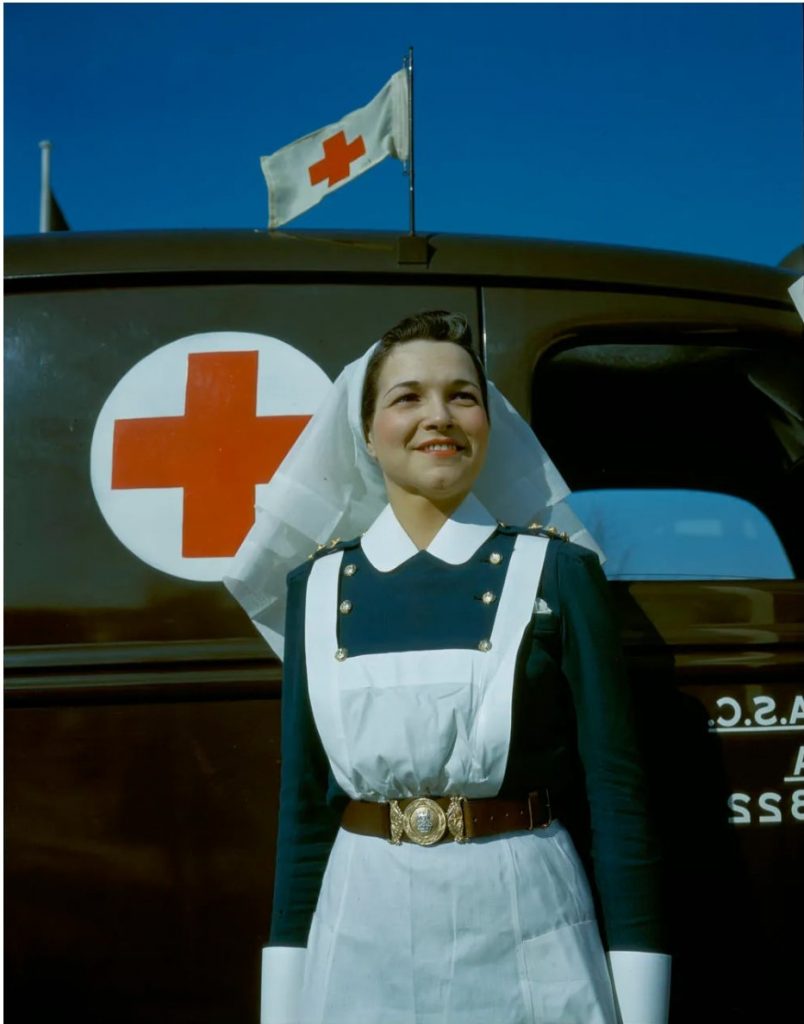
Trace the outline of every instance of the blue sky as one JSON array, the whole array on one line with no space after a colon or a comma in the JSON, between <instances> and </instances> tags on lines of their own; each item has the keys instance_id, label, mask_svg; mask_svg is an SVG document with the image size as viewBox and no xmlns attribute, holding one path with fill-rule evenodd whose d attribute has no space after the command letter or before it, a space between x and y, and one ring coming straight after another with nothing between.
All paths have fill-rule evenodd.
<instances>
[{"instance_id":1,"label":"blue sky","mask_svg":"<svg viewBox=\"0 0 804 1024\"><path fill-rule=\"evenodd\" d=\"M420 230L543 237L606 242L704 253L775 264L804 237L802 127L802 6L790 4L5 4L5 232L14 235L38 230L39 139L53 140L53 188L74 229L266 227L267 202L258 158L366 103L399 66L409 44L415 46L417 225ZM407 224L407 185L399 163L390 159L288 225L292 228L404 230Z\"/></svg>"}]
</instances>

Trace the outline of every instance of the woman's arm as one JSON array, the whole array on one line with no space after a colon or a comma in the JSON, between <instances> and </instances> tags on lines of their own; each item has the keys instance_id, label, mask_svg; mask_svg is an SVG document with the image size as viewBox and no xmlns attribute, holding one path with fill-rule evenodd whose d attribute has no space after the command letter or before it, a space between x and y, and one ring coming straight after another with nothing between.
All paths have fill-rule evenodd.
<instances>
[{"instance_id":1,"label":"woman's arm","mask_svg":"<svg viewBox=\"0 0 804 1024\"><path fill-rule=\"evenodd\" d=\"M261 1024L297 1024L307 938L323 875L339 822L339 814L326 802L330 778L328 763L316 730L308 696L304 644L305 597L309 566L305 565L289 575L282 694L280 806L273 908L269 946L263 950Z\"/></svg>"},{"instance_id":2,"label":"woman's arm","mask_svg":"<svg viewBox=\"0 0 804 1024\"><path fill-rule=\"evenodd\" d=\"M670 961L664 933L658 846L648 818L646 785L636 734L633 705L608 585L596 555L571 544L561 544L555 560L562 626L562 669L572 689L577 721L579 751L583 765L591 818L594 873L602 908L601 928L608 950L613 981L624 1024L664 1024L668 1013Z\"/></svg>"}]
</instances>

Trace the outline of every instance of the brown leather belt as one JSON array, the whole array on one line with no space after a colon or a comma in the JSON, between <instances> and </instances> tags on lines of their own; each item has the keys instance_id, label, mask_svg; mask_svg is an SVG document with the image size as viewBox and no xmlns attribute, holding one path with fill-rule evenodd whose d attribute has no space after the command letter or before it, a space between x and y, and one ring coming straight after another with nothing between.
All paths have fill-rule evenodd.
<instances>
[{"instance_id":1,"label":"brown leather belt","mask_svg":"<svg viewBox=\"0 0 804 1024\"><path fill-rule=\"evenodd\" d=\"M452 840L459 842L512 831L547 827L552 819L548 789L544 786L519 799L486 798L469 800L461 797L422 797L390 801L386 803L351 800L345 808L341 822L343 829L362 835L381 837L395 844L406 841L425 846Z\"/></svg>"}]
</instances>

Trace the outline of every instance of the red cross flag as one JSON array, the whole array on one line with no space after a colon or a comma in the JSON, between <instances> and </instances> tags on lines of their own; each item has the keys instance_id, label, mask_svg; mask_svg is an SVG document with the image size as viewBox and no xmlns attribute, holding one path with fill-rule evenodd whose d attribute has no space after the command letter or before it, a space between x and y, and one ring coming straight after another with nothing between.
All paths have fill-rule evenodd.
<instances>
[{"instance_id":1,"label":"red cross flag","mask_svg":"<svg viewBox=\"0 0 804 1024\"><path fill-rule=\"evenodd\" d=\"M390 155L404 161L408 159L409 147L408 113L409 97L407 73L399 70L369 104L343 117L337 122L301 138L269 156L261 156L261 165L269 189L269 228L275 228L296 217L318 203L327 195L351 181Z\"/></svg>"},{"instance_id":2,"label":"red cross flag","mask_svg":"<svg viewBox=\"0 0 804 1024\"><path fill-rule=\"evenodd\" d=\"M274 337L240 332L213 332L188 336L158 348L132 367L113 388L97 419L90 453L92 489L104 518L119 540L143 561L167 573L192 580L220 580L254 520L254 507L263 489L332 385L322 370L302 352Z\"/></svg>"}]
</instances>

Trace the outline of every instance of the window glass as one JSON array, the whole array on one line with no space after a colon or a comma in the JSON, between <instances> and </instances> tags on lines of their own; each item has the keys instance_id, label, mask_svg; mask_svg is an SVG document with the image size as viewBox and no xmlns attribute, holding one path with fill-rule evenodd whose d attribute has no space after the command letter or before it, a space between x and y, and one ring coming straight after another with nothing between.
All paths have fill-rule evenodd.
<instances>
[{"instance_id":1,"label":"window glass","mask_svg":"<svg viewBox=\"0 0 804 1024\"><path fill-rule=\"evenodd\" d=\"M531 408L534 429L573 492L592 492L607 497L579 499L593 504L586 511L600 520L599 529L608 534L609 575L626 578L804 578L804 534L801 530L804 462L804 368L800 351L779 338L667 324L633 324L590 328L558 340L535 365Z\"/></svg>"},{"instance_id":2,"label":"window glass","mask_svg":"<svg viewBox=\"0 0 804 1024\"><path fill-rule=\"evenodd\" d=\"M793 579L794 572L783 546L767 517L757 508L745 500L726 494L702 491L659 489L613 489L574 492L568 501L606 555L604 570L610 579Z\"/></svg>"}]
</instances>

